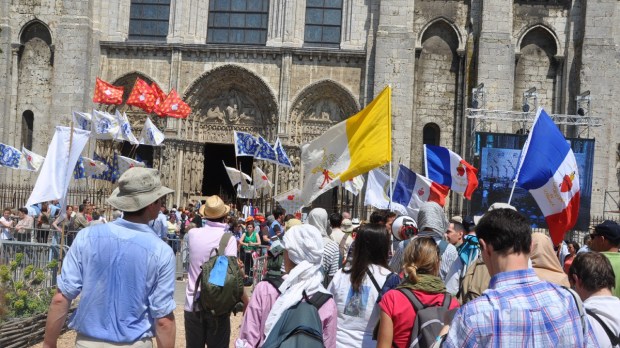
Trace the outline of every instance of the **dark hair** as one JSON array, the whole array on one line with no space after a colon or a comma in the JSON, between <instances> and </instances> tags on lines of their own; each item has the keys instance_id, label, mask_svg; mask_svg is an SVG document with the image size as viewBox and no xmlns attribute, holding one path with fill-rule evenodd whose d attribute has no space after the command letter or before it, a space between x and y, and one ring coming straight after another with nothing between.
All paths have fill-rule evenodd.
<instances>
[{"instance_id":1,"label":"dark hair","mask_svg":"<svg viewBox=\"0 0 620 348\"><path fill-rule=\"evenodd\" d=\"M290 220L290 219L294 219L295 217L295 215L291 214L287 214L284 218L284 220L282 221L286 222Z\"/></svg>"},{"instance_id":2,"label":"dark hair","mask_svg":"<svg viewBox=\"0 0 620 348\"><path fill-rule=\"evenodd\" d=\"M283 208L277 207L273 210L273 212L272 213L274 217L274 219L277 219L286 212L285 211Z\"/></svg>"},{"instance_id":3,"label":"dark hair","mask_svg":"<svg viewBox=\"0 0 620 348\"><path fill-rule=\"evenodd\" d=\"M3 212L8 211L11 213L12 213L12 208L8 207L4 208Z\"/></svg>"},{"instance_id":4,"label":"dark hair","mask_svg":"<svg viewBox=\"0 0 620 348\"><path fill-rule=\"evenodd\" d=\"M96 211L95 210L92 214L92 218L94 221L99 220L100 216L98 212Z\"/></svg>"},{"instance_id":5,"label":"dark hair","mask_svg":"<svg viewBox=\"0 0 620 348\"><path fill-rule=\"evenodd\" d=\"M85 204L80 204L78 207L78 211L81 213L82 212L84 212L85 208Z\"/></svg>"},{"instance_id":6,"label":"dark hair","mask_svg":"<svg viewBox=\"0 0 620 348\"><path fill-rule=\"evenodd\" d=\"M339 213L331 213L329 216L330 226L333 228L337 228L341 227L343 218L341 214Z\"/></svg>"},{"instance_id":7,"label":"dark hair","mask_svg":"<svg viewBox=\"0 0 620 348\"><path fill-rule=\"evenodd\" d=\"M223 223L228 217L229 216L225 215L224 216L216 218L209 218L205 217L205 219L212 222Z\"/></svg>"},{"instance_id":8,"label":"dark hair","mask_svg":"<svg viewBox=\"0 0 620 348\"><path fill-rule=\"evenodd\" d=\"M575 275L581 280L582 286L588 291L593 292L604 288L611 289L615 286L615 274L612 266L608 258L603 254L596 252L584 252L576 255L569 270L569 278L572 282L573 275Z\"/></svg>"},{"instance_id":9,"label":"dark hair","mask_svg":"<svg viewBox=\"0 0 620 348\"><path fill-rule=\"evenodd\" d=\"M476 226L476 233L479 239L484 240L487 245L492 245L495 252L505 255L512 253L524 253L529 254L531 249L532 233L529 221L525 216L511 209L495 209L485 214Z\"/></svg>"},{"instance_id":10,"label":"dark hair","mask_svg":"<svg viewBox=\"0 0 620 348\"><path fill-rule=\"evenodd\" d=\"M463 231L461 232L466 233L468 232L465 228L463 224L458 222L451 222L454 226L454 230L458 232L459 231Z\"/></svg>"},{"instance_id":11,"label":"dark hair","mask_svg":"<svg viewBox=\"0 0 620 348\"><path fill-rule=\"evenodd\" d=\"M24 207L20 208L18 210L23 213L27 215L28 213L28 209Z\"/></svg>"},{"instance_id":12,"label":"dark hair","mask_svg":"<svg viewBox=\"0 0 620 348\"><path fill-rule=\"evenodd\" d=\"M368 268L372 264L379 265L388 268L387 262L389 249L389 239L385 232L385 226L380 224L366 224L358 228L352 255L351 269L343 271L350 274L351 286L355 292L359 292Z\"/></svg>"},{"instance_id":13,"label":"dark hair","mask_svg":"<svg viewBox=\"0 0 620 348\"><path fill-rule=\"evenodd\" d=\"M579 250L580 246L576 241L572 241L567 244L572 245L576 253Z\"/></svg>"},{"instance_id":14,"label":"dark hair","mask_svg":"<svg viewBox=\"0 0 620 348\"><path fill-rule=\"evenodd\" d=\"M391 212L388 210L376 210L370 215L369 219L369 223L374 224L380 224L384 225L387 223L388 215Z\"/></svg>"}]
</instances>

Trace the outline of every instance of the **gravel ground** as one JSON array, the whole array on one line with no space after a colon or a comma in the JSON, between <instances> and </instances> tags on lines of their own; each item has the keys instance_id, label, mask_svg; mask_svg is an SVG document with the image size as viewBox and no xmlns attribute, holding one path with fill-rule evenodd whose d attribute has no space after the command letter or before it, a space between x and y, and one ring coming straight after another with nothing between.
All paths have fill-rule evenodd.
<instances>
[{"instance_id":1,"label":"gravel ground","mask_svg":"<svg viewBox=\"0 0 620 348\"><path fill-rule=\"evenodd\" d=\"M185 347L185 335L183 311L185 287L185 282L178 281L175 291L175 297L177 304L177 306L174 312L176 324L176 347ZM76 331L69 331L62 335L61 335L58 341L58 348L71 348L75 347ZM234 348L234 341L239 335L240 326L242 321L242 316L240 312L237 316L231 315L231 340L230 347ZM30 347L32 348L42 348L42 343L38 344ZM250 288L246 288L246 291L250 292ZM157 346L154 340L154 346Z\"/></svg>"}]
</instances>

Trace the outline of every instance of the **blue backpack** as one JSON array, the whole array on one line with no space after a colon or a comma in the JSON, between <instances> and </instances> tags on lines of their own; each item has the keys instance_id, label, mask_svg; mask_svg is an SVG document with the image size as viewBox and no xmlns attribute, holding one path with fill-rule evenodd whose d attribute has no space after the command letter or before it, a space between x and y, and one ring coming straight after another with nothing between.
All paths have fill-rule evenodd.
<instances>
[{"instance_id":1,"label":"blue backpack","mask_svg":"<svg viewBox=\"0 0 620 348\"><path fill-rule=\"evenodd\" d=\"M333 296L320 292L316 292L310 299L304 290L302 299L296 304L285 310L270 332L262 347L265 348L321 348L325 347L323 341L322 323L317 310Z\"/></svg>"}]
</instances>

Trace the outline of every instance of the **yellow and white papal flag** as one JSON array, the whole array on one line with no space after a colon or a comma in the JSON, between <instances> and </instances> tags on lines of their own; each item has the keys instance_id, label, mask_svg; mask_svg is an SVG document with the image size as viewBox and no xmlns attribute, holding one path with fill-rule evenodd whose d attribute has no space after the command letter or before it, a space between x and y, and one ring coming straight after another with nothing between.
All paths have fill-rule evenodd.
<instances>
[{"instance_id":1,"label":"yellow and white papal flag","mask_svg":"<svg viewBox=\"0 0 620 348\"><path fill-rule=\"evenodd\" d=\"M310 143L302 146L302 157L304 172L304 183L302 191L302 197L305 206L309 206L311 202L324 192L346 181L391 161L391 89L388 85L370 104L358 113L332 127L319 137Z\"/></svg>"}]
</instances>

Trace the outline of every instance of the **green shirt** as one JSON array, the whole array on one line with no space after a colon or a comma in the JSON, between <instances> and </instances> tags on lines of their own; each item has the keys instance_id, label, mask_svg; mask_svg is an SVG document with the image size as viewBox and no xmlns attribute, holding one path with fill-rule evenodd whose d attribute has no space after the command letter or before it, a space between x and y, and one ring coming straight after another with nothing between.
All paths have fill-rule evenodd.
<instances>
[{"instance_id":1,"label":"green shirt","mask_svg":"<svg viewBox=\"0 0 620 348\"><path fill-rule=\"evenodd\" d=\"M615 287L612 291L612 292L616 297L620 298L620 253L616 252L602 252L602 254L606 256L609 259L615 274L616 275L615 280Z\"/></svg>"},{"instance_id":2,"label":"green shirt","mask_svg":"<svg viewBox=\"0 0 620 348\"><path fill-rule=\"evenodd\" d=\"M248 235L246 231L245 236L243 240L243 243L257 243L258 241L258 234L255 230L251 235ZM244 245L241 247L245 250L252 251L256 251L258 248L258 246L252 246Z\"/></svg>"}]
</instances>

